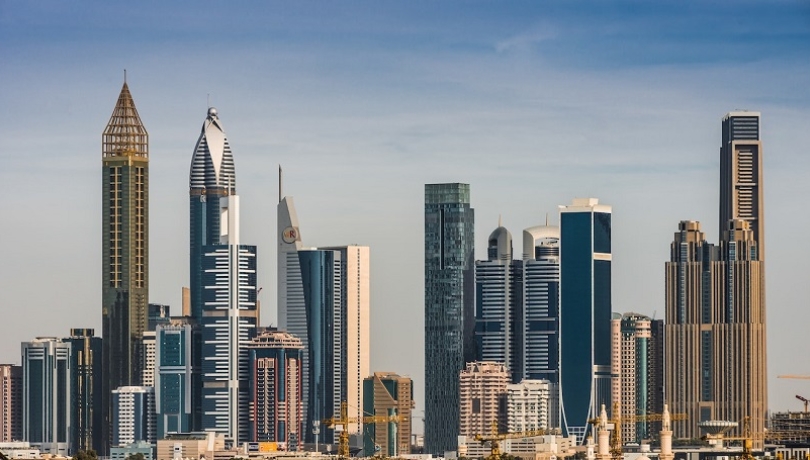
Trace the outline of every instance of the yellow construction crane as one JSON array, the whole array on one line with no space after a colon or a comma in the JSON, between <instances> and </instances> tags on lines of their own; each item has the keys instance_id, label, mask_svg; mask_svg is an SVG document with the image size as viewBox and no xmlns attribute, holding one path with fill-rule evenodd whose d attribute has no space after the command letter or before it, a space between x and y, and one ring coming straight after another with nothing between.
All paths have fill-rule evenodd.
<instances>
[{"instance_id":1,"label":"yellow construction crane","mask_svg":"<svg viewBox=\"0 0 810 460\"><path fill-rule=\"evenodd\" d=\"M629 422L631 423L661 421L664 415L660 413L654 413L630 415L623 417L621 416L618 403L613 403L611 414L614 418L606 420L608 423L613 424L613 428L610 439L610 451L612 460L621 460L623 457L623 447L621 426L622 422ZM670 415L670 421L686 420L686 414L682 413L674 413ZM587 421L594 426L598 425L603 421L599 418L594 418Z\"/></svg>"},{"instance_id":2,"label":"yellow construction crane","mask_svg":"<svg viewBox=\"0 0 810 460\"><path fill-rule=\"evenodd\" d=\"M488 442L490 443L490 456L486 458L492 460L496 460L501 456L500 447L500 442L509 439L520 439L547 435L549 433L545 430L533 430L521 432L505 433L499 433L497 422L493 421L492 424L492 432L488 435L478 434L473 438L477 441L481 442L482 445Z\"/></svg>"},{"instance_id":3,"label":"yellow construction crane","mask_svg":"<svg viewBox=\"0 0 810 460\"><path fill-rule=\"evenodd\" d=\"M349 424L356 423L372 424L389 423L396 423L400 421L398 415L388 416L376 416L378 415L359 417L348 417L348 405L346 401L341 402L340 418L330 418L320 421L329 428L343 427L339 434L338 451L338 456L342 458L347 458L350 456L349 447L349 434L348 432Z\"/></svg>"},{"instance_id":4,"label":"yellow construction crane","mask_svg":"<svg viewBox=\"0 0 810 460\"><path fill-rule=\"evenodd\" d=\"M810 375L802 375L789 374L785 375L778 375L777 378L784 379L795 379L810 380Z\"/></svg>"}]
</instances>

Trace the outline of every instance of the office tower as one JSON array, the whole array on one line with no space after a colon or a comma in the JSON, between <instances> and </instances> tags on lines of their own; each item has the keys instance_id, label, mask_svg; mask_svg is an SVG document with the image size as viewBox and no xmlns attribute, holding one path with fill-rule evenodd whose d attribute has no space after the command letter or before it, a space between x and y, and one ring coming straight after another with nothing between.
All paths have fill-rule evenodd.
<instances>
[{"instance_id":1,"label":"office tower","mask_svg":"<svg viewBox=\"0 0 810 460\"><path fill-rule=\"evenodd\" d=\"M516 384L509 384L506 388L506 408L508 432L515 433L538 430L546 430L553 427L551 424L553 407L551 397L553 390L553 384L547 380L523 380Z\"/></svg>"},{"instance_id":2,"label":"office tower","mask_svg":"<svg viewBox=\"0 0 810 460\"><path fill-rule=\"evenodd\" d=\"M346 387L344 367L345 360L344 333L345 318L342 296L343 273L341 269L341 255L340 251L324 250L301 250L299 255L303 292L305 298L308 333L307 347L309 359L307 372L309 376L309 382L305 424L306 428L305 439L308 444L314 442L319 433L324 443L334 443L336 439L334 430L320 423L324 419L340 415L340 403L346 398Z\"/></svg>"},{"instance_id":3,"label":"office tower","mask_svg":"<svg viewBox=\"0 0 810 460\"><path fill-rule=\"evenodd\" d=\"M512 261L512 238L510 232L501 225L488 237L487 261L475 261L476 299L475 326L476 360L498 362L505 365L510 371L517 370L517 374L522 374L522 362L520 354L516 353L517 343L521 343L521 333L516 326L521 315L522 261Z\"/></svg>"},{"instance_id":4,"label":"office tower","mask_svg":"<svg viewBox=\"0 0 810 460\"><path fill-rule=\"evenodd\" d=\"M249 380L250 396L250 430L249 441L254 442L277 442L287 450L296 451L303 441L304 427L302 372L302 363L303 345L300 339L286 332L271 329L261 333L248 344L250 368Z\"/></svg>"},{"instance_id":5,"label":"office tower","mask_svg":"<svg viewBox=\"0 0 810 460\"><path fill-rule=\"evenodd\" d=\"M102 246L102 320L104 389L103 393L104 427L108 425L110 389L141 382L138 352L142 333L147 326L149 234L148 215L149 198L148 189L148 134L142 123L126 82L124 82L117 102L102 136ZM101 438L108 439L106 431Z\"/></svg>"},{"instance_id":6,"label":"office tower","mask_svg":"<svg viewBox=\"0 0 810 460\"><path fill-rule=\"evenodd\" d=\"M474 360L475 353L474 326L475 319L474 280L474 211L470 205L470 188L468 184L425 184L425 413L425 449L427 453L443 455L445 451L456 450L459 425L459 374L465 367L465 363Z\"/></svg>"},{"instance_id":7,"label":"office tower","mask_svg":"<svg viewBox=\"0 0 810 460\"><path fill-rule=\"evenodd\" d=\"M206 246L219 244L221 231L220 199L236 193L235 167L232 153L216 108L210 107L195 147L189 175L190 213L190 286L191 316L198 320L202 317L204 290L205 283L203 267L204 250Z\"/></svg>"},{"instance_id":8,"label":"office tower","mask_svg":"<svg viewBox=\"0 0 810 460\"><path fill-rule=\"evenodd\" d=\"M412 429L412 411L414 407L413 394L413 383L411 379L391 372L375 372L372 376L366 377L363 382L364 388L363 412L367 415L386 417L397 416L398 422L364 424L364 446L365 456L370 457L377 455L395 458L402 454L409 454Z\"/></svg>"},{"instance_id":9,"label":"office tower","mask_svg":"<svg viewBox=\"0 0 810 460\"><path fill-rule=\"evenodd\" d=\"M304 345L302 365L303 369L302 379L303 387L303 401L304 413L307 413L309 390L309 354L306 307L304 297L298 251L302 249L302 240L297 215L294 204L293 197L283 195L283 178L281 166L279 166L279 202L277 206L277 307L279 329L287 331L300 339Z\"/></svg>"},{"instance_id":10,"label":"office tower","mask_svg":"<svg viewBox=\"0 0 810 460\"><path fill-rule=\"evenodd\" d=\"M674 422L675 437L697 437L701 434L697 426L700 421L713 420L737 421L749 415L751 431L755 433L764 431L767 401L765 330L765 309L762 293L762 263L759 259L755 233L746 220L731 219L718 248L705 242L699 222L682 220L671 247L671 259L666 265L665 385L668 402L675 412L687 413L687 420ZM754 440L754 447L761 445L761 440Z\"/></svg>"},{"instance_id":11,"label":"office tower","mask_svg":"<svg viewBox=\"0 0 810 460\"><path fill-rule=\"evenodd\" d=\"M186 433L200 429L200 398L197 392L200 391L200 370L195 366L192 353L195 344L199 343L200 329L195 319L186 317L170 318L168 323L158 324L155 333L155 402L157 438L162 439L169 433Z\"/></svg>"},{"instance_id":12,"label":"office tower","mask_svg":"<svg viewBox=\"0 0 810 460\"><path fill-rule=\"evenodd\" d=\"M71 344L52 337L41 337L29 342L23 342L21 346L23 374L23 422L22 438L45 453L63 456L69 455L72 450L70 435L73 409L71 402L71 363Z\"/></svg>"},{"instance_id":13,"label":"office tower","mask_svg":"<svg viewBox=\"0 0 810 460\"><path fill-rule=\"evenodd\" d=\"M103 346L102 339L94 336L94 329L88 328L75 328L70 330L70 337L62 340L69 343L71 347L71 399L72 411L71 432L71 453L92 450L100 453L106 441L102 439L102 433L107 433L103 428L105 418L102 409L103 393L102 352Z\"/></svg>"},{"instance_id":14,"label":"office tower","mask_svg":"<svg viewBox=\"0 0 810 460\"><path fill-rule=\"evenodd\" d=\"M503 364L494 362L469 362L460 374L459 379L460 402L459 419L459 435L470 437L492 433L494 425L500 433L506 430L506 402L507 386L510 382L510 375L508 370Z\"/></svg>"},{"instance_id":15,"label":"office tower","mask_svg":"<svg viewBox=\"0 0 810 460\"><path fill-rule=\"evenodd\" d=\"M657 390L650 367L655 367L655 357L651 352L654 346L651 326L653 321L647 316L636 313L614 314L611 320L612 340L612 356L613 380L612 401L618 404L622 423L622 437L624 441L639 443L656 435L648 422L636 420L636 416L657 413L653 398Z\"/></svg>"},{"instance_id":16,"label":"office tower","mask_svg":"<svg viewBox=\"0 0 810 460\"><path fill-rule=\"evenodd\" d=\"M562 417L561 424L565 435L576 435L579 443L583 442L589 419L596 418L601 403L610 408L611 374L610 331L611 301L611 207L598 202L595 198L577 199L570 205L561 207L560 265L561 269L560 297L560 400Z\"/></svg>"},{"instance_id":17,"label":"office tower","mask_svg":"<svg viewBox=\"0 0 810 460\"><path fill-rule=\"evenodd\" d=\"M258 314L256 300L257 292L256 247L241 244L239 233L239 197L233 194L220 198L219 212L221 216L219 244L202 247L203 298L202 315L202 429L222 433L230 443L246 442L248 436L249 402L248 386L249 366L247 345L256 332Z\"/></svg>"},{"instance_id":18,"label":"office tower","mask_svg":"<svg viewBox=\"0 0 810 460\"><path fill-rule=\"evenodd\" d=\"M727 113L722 120L722 142L720 152L720 185L719 234L720 238L727 230L729 219L742 219L747 221L754 234L754 239L759 249L759 260L764 260L764 209L762 151L760 120L761 116L760 112L737 111Z\"/></svg>"},{"instance_id":19,"label":"office tower","mask_svg":"<svg viewBox=\"0 0 810 460\"><path fill-rule=\"evenodd\" d=\"M153 445L157 442L156 433L155 400L153 387L135 386L125 386L112 390L112 445L119 447L126 446L142 440Z\"/></svg>"},{"instance_id":20,"label":"office tower","mask_svg":"<svg viewBox=\"0 0 810 460\"><path fill-rule=\"evenodd\" d=\"M22 439L22 367L9 364L4 364L0 366L0 398L0 442L9 442Z\"/></svg>"}]
</instances>

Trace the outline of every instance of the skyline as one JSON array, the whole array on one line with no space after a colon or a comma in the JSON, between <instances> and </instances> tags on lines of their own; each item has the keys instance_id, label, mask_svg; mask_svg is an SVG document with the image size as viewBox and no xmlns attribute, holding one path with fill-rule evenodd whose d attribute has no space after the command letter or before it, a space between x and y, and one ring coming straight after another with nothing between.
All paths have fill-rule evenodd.
<instances>
[{"instance_id":1,"label":"skyline","mask_svg":"<svg viewBox=\"0 0 810 460\"><path fill-rule=\"evenodd\" d=\"M803 179L810 167L807 155L810 97L804 89L810 79L810 7L790 1L763 6L748 2L729 12L722 4L698 5L628 3L590 6L514 4L508 9L482 3L405 5L360 3L356 8L309 4L245 8L184 10L178 6L151 4L152 15L132 6L95 4L85 16L66 5L47 3L0 6L0 52L3 56L0 133L7 143L2 154L3 215L20 217L0 232L7 245L0 249L3 311L13 315L14 326L0 342L0 361L19 363L20 343L43 335L68 336L70 327L100 328L100 204L98 156L102 132L127 68L129 87L150 137L150 302L171 304L175 315L180 312L180 286L188 286L187 170L209 95L224 119L240 179L244 239L258 246L263 325L276 324L274 240L277 164L285 168L285 194L295 198L303 239L313 247L355 243L372 247L372 371L390 371L413 377L418 416L424 406L421 338L424 330L422 264L424 183L469 182L476 219L475 259L485 259L486 235L496 228L499 214L512 234L541 223L560 224L556 208L576 197L596 197L614 207L614 311L664 316L664 268L673 234L680 220L700 220L710 242L716 243L720 126L722 115L741 107L762 112L768 256L769 391L772 410L800 409L791 395L810 393L801 381L776 380L776 374L808 374L810 359L795 351L807 313L810 242L802 237L810 216L796 211L796 201L810 192ZM128 15L131 21L112 35L106 21L110 14ZM404 342L418 345L407 357L396 352Z\"/></svg>"}]
</instances>

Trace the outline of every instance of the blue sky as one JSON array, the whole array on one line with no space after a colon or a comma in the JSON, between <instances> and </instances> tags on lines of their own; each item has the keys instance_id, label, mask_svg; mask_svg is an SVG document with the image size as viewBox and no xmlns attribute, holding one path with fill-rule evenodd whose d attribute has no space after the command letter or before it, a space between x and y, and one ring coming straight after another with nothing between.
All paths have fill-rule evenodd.
<instances>
[{"instance_id":1,"label":"blue sky","mask_svg":"<svg viewBox=\"0 0 810 460\"><path fill-rule=\"evenodd\" d=\"M769 370L772 409L799 409L791 396L810 393L804 382L776 380L777 373L810 373L810 358L802 336L810 319L808 212L810 157L810 2L341 2L192 3L156 2L0 2L0 183L2 220L0 254L0 309L14 326L0 337L0 361L19 362L19 342L40 335L65 335L70 327L100 327L100 137L121 88L123 69L150 137L151 298L179 309L181 288L188 280L187 177L191 153L210 100L218 109L234 152L242 211L243 240L259 246L264 323L275 319L275 243L276 167L285 166L285 192L295 197L305 245L368 244L372 252L372 369L402 372L413 376L421 409L423 365L422 192L424 183L455 181L471 183L478 256L484 258L484 239L497 225L498 215L518 240L522 229L557 217L557 206L580 196L595 196L614 207L614 311L664 315L663 266L679 219L700 219L710 241L717 241L720 118L729 110L749 109L763 112L768 272Z\"/></svg>"}]
</instances>

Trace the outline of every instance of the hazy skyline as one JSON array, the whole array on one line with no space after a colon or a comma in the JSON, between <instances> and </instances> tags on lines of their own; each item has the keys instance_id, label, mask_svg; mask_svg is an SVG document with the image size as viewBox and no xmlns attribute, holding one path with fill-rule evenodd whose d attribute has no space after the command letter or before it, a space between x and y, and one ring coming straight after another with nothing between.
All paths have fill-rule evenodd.
<instances>
[{"instance_id":1,"label":"hazy skyline","mask_svg":"<svg viewBox=\"0 0 810 460\"><path fill-rule=\"evenodd\" d=\"M2 205L0 306L11 325L0 339L0 362L20 363L20 342L39 336L68 336L71 327L92 327L101 334L101 134L113 109L127 68L129 86L150 139L150 301L171 304L173 314L180 314L180 286L188 286L188 174L193 150L209 105L217 107L233 151L242 213L242 241L258 246L263 325L275 323L277 164L285 168L284 193L294 197L304 246L359 244L371 246L372 371L391 371L413 377L418 416L423 408L423 192L425 183L469 182L476 215L476 259L486 259L485 238L497 226L499 214L512 234L545 221L559 223L558 207L577 197L596 197L613 207L613 310L664 317L664 264L679 220L698 219L711 242L717 242L720 122L726 112L740 108L761 111L766 209L769 395L771 410L801 409L793 394L810 396L808 382L776 380L778 373L810 374L810 359L803 345L810 304L810 210L801 204L810 194L810 129L810 4L796 0L779 2L566 2L393 2L224 4L216 1L191 4L86 2L82 8L58 1L0 3L0 116Z\"/></svg>"}]
</instances>

